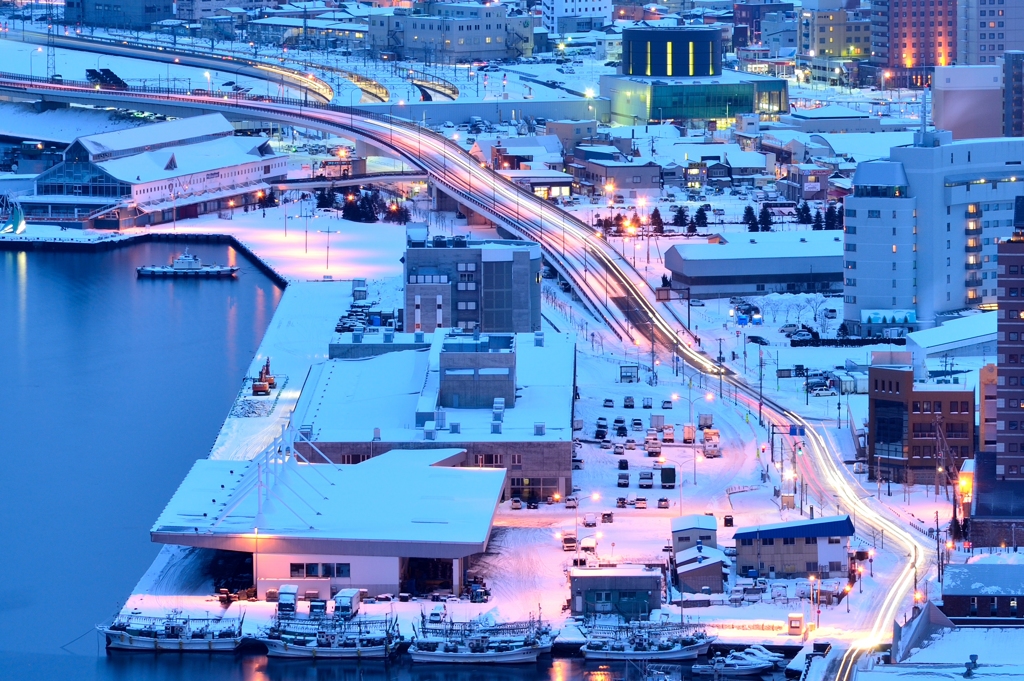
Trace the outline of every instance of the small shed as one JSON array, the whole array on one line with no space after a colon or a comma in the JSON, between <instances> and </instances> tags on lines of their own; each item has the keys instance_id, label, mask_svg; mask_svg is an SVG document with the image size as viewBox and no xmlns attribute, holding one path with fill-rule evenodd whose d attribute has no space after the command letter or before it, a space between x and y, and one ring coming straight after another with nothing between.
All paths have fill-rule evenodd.
<instances>
[{"instance_id":1,"label":"small shed","mask_svg":"<svg viewBox=\"0 0 1024 681\"><path fill-rule=\"evenodd\" d=\"M662 604L663 580L661 569L640 565L618 565L620 566L595 568L581 567L573 568L570 573L571 601L572 615L617 614L628 620L647 619L652 611L660 608Z\"/></svg>"},{"instance_id":2,"label":"small shed","mask_svg":"<svg viewBox=\"0 0 1024 681\"><path fill-rule=\"evenodd\" d=\"M699 540L704 547L718 548L717 537L717 519L713 516L698 514L691 514L673 518L671 522L672 542L676 553L696 546Z\"/></svg>"}]
</instances>

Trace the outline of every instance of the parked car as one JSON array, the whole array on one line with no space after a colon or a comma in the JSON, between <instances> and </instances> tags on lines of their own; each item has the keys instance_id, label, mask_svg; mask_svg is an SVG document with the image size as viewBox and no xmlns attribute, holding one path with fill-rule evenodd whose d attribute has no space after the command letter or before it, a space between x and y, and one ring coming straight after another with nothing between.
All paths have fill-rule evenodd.
<instances>
[{"instance_id":1,"label":"parked car","mask_svg":"<svg viewBox=\"0 0 1024 681\"><path fill-rule=\"evenodd\" d=\"M600 448L609 450L613 447L612 443L610 439L605 438L601 440Z\"/></svg>"},{"instance_id":2,"label":"parked car","mask_svg":"<svg viewBox=\"0 0 1024 681\"><path fill-rule=\"evenodd\" d=\"M838 394L834 388L826 387L822 387L816 389L811 392L811 395L816 397L827 396L834 396Z\"/></svg>"},{"instance_id":3,"label":"parked car","mask_svg":"<svg viewBox=\"0 0 1024 681\"><path fill-rule=\"evenodd\" d=\"M616 502L616 508L626 508L627 504L627 500L626 497L617 497Z\"/></svg>"},{"instance_id":4,"label":"parked car","mask_svg":"<svg viewBox=\"0 0 1024 681\"><path fill-rule=\"evenodd\" d=\"M791 323L781 326L778 330L779 332L784 334L788 336L800 330L800 327L796 324Z\"/></svg>"},{"instance_id":5,"label":"parked car","mask_svg":"<svg viewBox=\"0 0 1024 681\"><path fill-rule=\"evenodd\" d=\"M854 474L862 474L866 472L866 463L859 461L854 463L853 470Z\"/></svg>"},{"instance_id":6,"label":"parked car","mask_svg":"<svg viewBox=\"0 0 1024 681\"><path fill-rule=\"evenodd\" d=\"M613 448L613 454L618 455L623 455L625 451L624 444L616 443Z\"/></svg>"},{"instance_id":7,"label":"parked car","mask_svg":"<svg viewBox=\"0 0 1024 681\"><path fill-rule=\"evenodd\" d=\"M624 398L624 408L631 409L635 408L635 402L633 396L628 396Z\"/></svg>"},{"instance_id":8,"label":"parked car","mask_svg":"<svg viewBox=\"0 0 1024 681\"><path fill-rule=\"evenodd\" d=\"M628 433L627 429L624 425L616 427L616 437L626 437Z\"/></svg>"},{"instance_id":9,"label":"parked car","mask_svg":"<svg viewBox=\"0 0 1024 681\"><path fill-rule=\"evenodd\" d=\"M617 487L624 488L628 488L630 483L629 482L629 473L619 473L617 479Z\"/></svg>"},{"instance_id":10,"label":"parked car","mask_svg":"<svg viewBox=\"0 0 1024 681\"><path fill-rule=\"evenodd\" d=\"M633 431L644 431L644 428L642 420L638 418L634 418L631 422L631 427Z\"/></svg>"},{"instance_id":11,"label":"parked car","mask_svg":"<svg viewBox=\"0 0 1024 681\"><path fill-rule=\"evenodd\" d=\"M633 506L637 509L647 509L647 502L646 498L642 497L637 497Z\"/></svg>"},{"instance_id":12,"label":"parked car","mask_svg":"<svg viewBox=\"0 0 1024 681\"><path fill-rule=\"evenodd\" d=\"M770 345L769 341L762 337L757 335L747 336L747 343L753 343L764 346Z\"/></svg>"},{"instance_id":13,"label":"parked car","mask_svg":"<svg viewBox=\"0 0 1024 681\"><path fill-rule=\"evenodd\" d=\"M597 428L595 432L595 439L599 440L604 440L607 436L608 432L606 428Z\"/></svg>"},{"instance_id":14,"label":"parked car","mask_svg":"<svg viewBox=\"0 0 1024 681\"><path fill-rule=\"evenodd\" d=\"M628 459L624 458L620 458L618 461L618 470L629 470L629 464Z\"/></svg>"},{"instance_id":15,"label":"parked car","mask_svg":"<svg viewBox=\"0 0 1024 681\"><path fill-rule=\"evenodd\" d=\"M598 523L598 517L596 513L586 513L583 517L583 526L589 528L596 527Z\"/></svg>"},{"instance_id":16,"label":"parked car","mask_svg":"<svg viewBox=\"0 0 1024 681\"><path fill-rule=\"evenodd\" d=\"M607 429L608 425L608 421L606 417L599 417L597 420L597 427Z\"/></svg>"},{"instance_id":17,"label":"parked car","mask_svg":"<svg viewBox=\"0 0 1024 681\"><path fill-rule=\"evenodd\" d=\"M724 555L731 557L735 557L737 554L737 549L734 547L727 547L722 548Z\"/></svg>"},{"instance_id":18,"label":"parked car","mask_svg":"<svg viewBox=\"0 0 1024 681\"><path fill-rule=\"evenodd\" d=\"M613 408L614 406L614 401L611 399L604 399L603 402L603 407L606 408Z\"/></svg>"},{"instance_id":19,"label":"parked car","mask_svg":"<svg viewBox=\"0 0 1024 681\"><path fill-rule=\"evenodd\" d=\"M613 423L615 427L623 426L627 423L624 417L616 417L613 422Z\"/></svg>"},{"instance_id":20,"label":"parked car","mask_svg":"<svg viewBox=\"0 0 1024 681\"><path fill-rule=\"evenodd\" d=\"M673 404L672 400L663 400L661 404L661 408L664 410L667 409L671 409L673 408Z\"/></svg>"},{"instance_id":21,"label":"parked car","mask_svg":"<svg viewBox=\"0 0 1024 681\"><path fill-rule=\"evenodd\" d=\"M837 310L832 308L824 310L824 317L827 319L836 319L838 314Z\"/></svg>"},{"instance_id":22,"label":"parked car","mask_svg":"<svg viewBox=\"0 0 1024 681\"><path fill-rule=\"evenodd\" d=\"M532 500L527 502L527 509L538 509L539 507L539 502L534 500Z\"/></svg>"},{"instance_id":23,"label":"parked car","mask_svg":"<svg viewBox=\"0 0 1024 681\"><path fill-rule=\"evenodd\" d=\"M690 299L689 303L691 307L704 307L705 305L704 301L700 299Z\"/></svg>"},{"instance_id":24,"label":"parked car","mask_svg":"<svg viewBox=\"0 0 1024 681\"><path fill-rule=\"evenodd\" d=\"M790 337L791 340L800 341L810 340L813 339L813 335L810 332L803 330L793 333Z\"/></svg>"},{"instance_id":25,"label":"parked car","mask_svg":"<svg viewBox=\"0 0 1024 681\"><path fill-rule=\"evenodd\" d=\"M627 438L625 441L625 449L630 450L636 450L636 443L635 439L631 438Z\"/></svg>"},{"instance_id":26,"label":"parked car","mask_svg":"<svg viewBox=\"0 0 1024 681\"><path fill-rule=\"evenodd\" d=\"M512 510L521 510L523 506L522 499L515 497L511 499L510 506Z\"/></svg>"},{"instance_id":27,"label":"parked car","mask_svg":"<svg viewBox=\"0 0 1024 681\"><path fill-rule=\"evenodd\" d=\"M663 497L658 499L658 509L667 509L670 507L668 498Z\"/></svg>"},{"instance_id":28,"label":"parked car","mask_svg":"<svg viewBox=\"0 0 1024 681\"><path fill-rule=\"evenodd\" d=\"M565 508L578 508L579 502L578 498L574 495L570 495L565 498Z\"/></svg>"}]
</instances>

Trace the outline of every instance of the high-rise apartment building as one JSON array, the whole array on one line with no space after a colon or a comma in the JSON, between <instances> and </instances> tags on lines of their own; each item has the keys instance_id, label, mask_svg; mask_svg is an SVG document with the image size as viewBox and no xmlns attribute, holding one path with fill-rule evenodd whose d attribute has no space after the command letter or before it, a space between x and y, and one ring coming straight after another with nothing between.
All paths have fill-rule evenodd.
<instances>
[{"instance_id":1,"label":"high-rise apartment building","mask_svg":"<svg viewBox=\"0 0 1024 681\"><path fill-rule=\"evenodd\" d=\"M994 64L1006 50L1024 50L1024 4L1017 0L958 0L958 39L957 62L963 64Z\"/></svg>"},{"instance_id":2,"label":"high-rise apartment building","mask_svg":"<svg viewBox=\"0 0 1024 681\"><path fill-rule=\"evenodd\" d=\"M936 325L943 317L968 307L991 307L997 302L997 244L1012 235L1014 201L1024 195L1024 139L989 138L954 141L948 131L917 133L914 146L891 148L889 159L860 163L854 177L854 193L845 200L845 293L844 320L851 335L877 336L893 328L911 331Z\"/></svg>"},{"instance_id":3,"label":"high-rise apartment building","mask_svg":"<svg viewBox=\"0 0 1024 681\"><path fill-rule=\"evenodd\" d=\"M861 58L871 53L871 21L855 13L846 10L844 0L805 0L799 14L798 46L800 56L814 58Z\"/></svg>"},{"instance_id":4,"label":"high-rise apartment building","mask_svg":"<svg viewBox=\"0 0 1024 681\"><path fill-rule=\"evenodd\" d=\"M997 357L996 476L1003 479L1024 480L1024 387L1024 234L1018 231L1009 239L1003 240L998 247L998 300ZM1024 229L1024 197L1017 197L1015 222L1017 229Z\"/></svg>"},{"instance_id":5,"label":"high-rise apartment building","mask_svg":"<svg viewBox=\"0 0 1024 681\"><path fill-rule=\"evenodd\" d=\"M1002 127L1003 135L1007 137L1024 137L1024 51L1014 50L1005 52L1003 56L1002 73L1002 94L1003 112Z\"/></svg>"},{"instance_id":6,"label":"high-rise apartment building","mask_svg":"<svg viewBox=\"0 0 1024 681\"><path fill-rule=\"evenodd\" d=\"M927 84L930 67L948 65L957 61L957 0L871 0L871 47L870 62L877 70L876 82L883 86L921 87Z\"/></svg>"}]
</instances>

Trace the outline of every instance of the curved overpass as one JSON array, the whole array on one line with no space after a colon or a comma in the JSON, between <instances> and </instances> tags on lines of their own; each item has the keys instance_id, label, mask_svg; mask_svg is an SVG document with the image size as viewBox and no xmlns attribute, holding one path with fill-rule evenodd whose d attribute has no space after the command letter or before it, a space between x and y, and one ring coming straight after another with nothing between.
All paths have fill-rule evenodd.
<instances>
[{"instance_id":1,"label":"curved overpass","mask_svg":"<svg viewBox=\"0 0 1024 681\"><path fill-rule=\"evenodd\" d=\"M330 132L386 147L410 165L426 172L435 186L468 209L486 217L517 236L539 242L552 266L570 283L588 308L627 343L656 339L703 373L716 374L736 388L739 397L750 410L763 403L768 421L781 425L798 424L806 426L808 454L797 463L810 488L821 498L838 497L846 511L854 510L860 524L885 533L897 555L917 554L917 567L924 570L928 563L927 543L906 530L900 520L875 504L866 502L848 470L833 455L826 430L769 399L764 399L745 382L688 345L682 322L668 308L658 305L644 277L586 224L479 164L455 143L409 121L347 107L316 105L281 98L196 96L188 93L135 88L124 91L105 91L70 83L58 84L0 73L0 91L15 96L125 106L147 110L175 110L192 113L218 111L231 117L275 122ZM893 620L907 601L914 577L914 562L904 559L887 590L878 584L869 621L862 622L858 630L864 637L850 644L835 675L845 680L856 657L866 646L884 640ZM668 320L661 312L668 309L673 318Z\"/></svg>"}]
</instances>

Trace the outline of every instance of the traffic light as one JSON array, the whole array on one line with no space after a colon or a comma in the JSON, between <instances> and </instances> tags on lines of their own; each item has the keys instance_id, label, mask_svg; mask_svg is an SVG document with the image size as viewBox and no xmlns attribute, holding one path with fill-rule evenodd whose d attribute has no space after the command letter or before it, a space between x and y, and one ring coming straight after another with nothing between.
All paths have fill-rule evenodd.
<instances>
[{"instance_id":1,"label":"traffic light","mask_svg":"<svg viewBox=\"0 0 1024 681\"><path fill-rule=\"evenodd\" d=\"M761 455L763 456L766 454L767 450L767 445L765 444L761 444L760 449Z\"/></svg>"},{"instance_id":2,"label":"traffic light","mask_svg":"<svg viewBox=\"0 0 1024 681\"><path fill-rule=\"evenodd\" d=\"M802 456L804 452L804 446L802 442L798 442L796 445L796 452L798 456Z\"/></svg>"}]
</instances>

